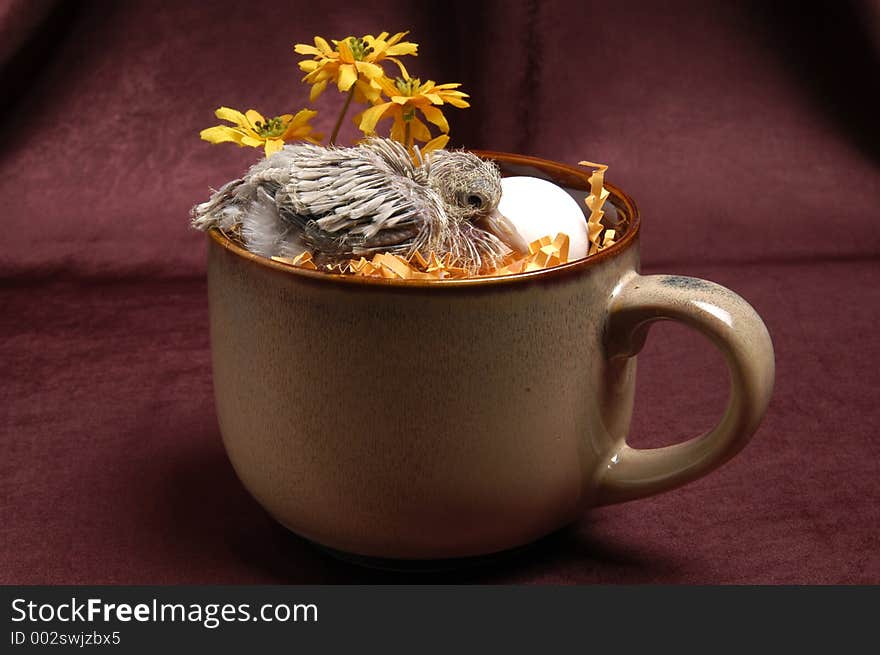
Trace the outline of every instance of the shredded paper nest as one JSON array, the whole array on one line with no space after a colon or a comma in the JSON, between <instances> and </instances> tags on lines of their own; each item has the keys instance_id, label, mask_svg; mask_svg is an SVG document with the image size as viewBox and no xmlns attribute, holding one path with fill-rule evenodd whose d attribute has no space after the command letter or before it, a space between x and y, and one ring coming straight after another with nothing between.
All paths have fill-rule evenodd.
<instances>
[{"instance_id":1,"label":"shredded paper nest","mask_svg":"<svg viewBox=\"0 0 880 655\"><path fill-rule=\"evenodd\" d=\"M432 252L426 257L417 252L410 259L388 253L375 254L371 260L364 258L350 260L344 264L319 267L314 261L310 252L306 252L294 258L272 257L273 261L312 270L323 270L333 273L378 278L415 280L420 279L462 279L471 277L464 268L458 267L449 253L442 257ZM508 261L501 267L483 273L476 277L496 276L540 270L568 262L569 236L560 232L553 240L548 236L532 242L529 247L529 254Z\"/></svg>"}]
</instances>

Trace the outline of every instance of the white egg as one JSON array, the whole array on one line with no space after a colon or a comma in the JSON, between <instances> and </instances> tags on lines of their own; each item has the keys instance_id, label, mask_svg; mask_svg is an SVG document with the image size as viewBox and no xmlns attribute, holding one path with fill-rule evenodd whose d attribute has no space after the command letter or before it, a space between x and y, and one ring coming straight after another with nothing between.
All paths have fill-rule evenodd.
<instances>
[{"instance_id":1,"label":"white egg","mask_svg":"<svg viewBox=\"0 0 880 655\"><path fill-rule=\"evenodd\" d=\"M515 176L502 179L502 194L498 209L516 228L528 244L545 236L555 237L561 231L570 237L569 260L586 257L589 245L586 216L578 202L561 187L546 180L525 176Z\"/></svg>"}]
</instances>

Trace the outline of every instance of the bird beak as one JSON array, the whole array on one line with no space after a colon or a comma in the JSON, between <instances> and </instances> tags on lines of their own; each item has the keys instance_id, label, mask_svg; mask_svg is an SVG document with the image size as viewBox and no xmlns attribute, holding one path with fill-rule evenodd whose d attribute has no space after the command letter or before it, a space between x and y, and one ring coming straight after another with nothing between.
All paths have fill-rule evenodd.
<instances>
[{"instance_id":1,"label":"bird beak","mask_svg":"<svg viewBox=\"0 0 880 655\"><path fill-rule=\"evenodd\" d=\"M523 237L509 219L496 209L483 218L478 222L478 226L494 235L514 251L521 254L528 254L528 245Z\"/></svg>"}]
</instances>

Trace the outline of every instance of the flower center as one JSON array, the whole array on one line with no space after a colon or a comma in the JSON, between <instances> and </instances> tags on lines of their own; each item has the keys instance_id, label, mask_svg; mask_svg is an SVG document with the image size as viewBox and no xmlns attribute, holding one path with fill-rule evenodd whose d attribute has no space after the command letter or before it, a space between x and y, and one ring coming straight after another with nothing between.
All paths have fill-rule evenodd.
<instances>
[{"instance_id":1,"label":"flower center","mask_svg":"<svg viewBox=\"0 0 880 655\"><path fill-rule=\"evenodd\" d=\"M267 138L273 138L280 137L284 132L287 126L280 116L267 120L265 124L260 121L256 121L254 125L255 131L260 137Z\"/></svg>"},{"instance_id":2,"label":"flower center","mask_svg":"<svg viewBox=\"0 0 880 655\"><path fill-rule=\"evenodd\" d=\"M410 97L418 93L420 86L420 78L407 78L397 77L395 83L397 88L401 93L401 95Z\"/></svg>"},{"instance_id":3,"label":"flower center","mask_svg":"<svg viewBox=\"0 0 880 655\"><path fill-rule=\"evenodd\" d=\"M365 57L373 52L372 46L368 45L363 39L355 37L349 37L348 42L349 46L356 61L364 61Z\"/></svg>"}]
</instances>

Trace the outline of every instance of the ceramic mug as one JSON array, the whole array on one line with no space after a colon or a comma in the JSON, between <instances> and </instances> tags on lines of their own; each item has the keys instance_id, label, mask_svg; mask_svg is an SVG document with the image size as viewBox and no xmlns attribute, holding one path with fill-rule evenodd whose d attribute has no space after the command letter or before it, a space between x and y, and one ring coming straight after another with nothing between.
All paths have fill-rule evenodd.
<instances>
[{"instance_id":1,"label":"ceramic mug","mask_svg":"<svg viewBox=\"0 0 880 655\"><path fill-rule=\"evenodd\" d=\"M724 287L699 279L665 275L639 276L639 215L634 202L612 184L605 185L625 236L600 254L547 270L501 277L450 281L402 281L334 275L290 267L251 254L215 231L209 233L208 277L214 385L219 425L228 455L243 484L264 508L291 531L336 550L368 557L403 559L452 558L492 553L525 544L578 519L588 507L641 498L677 487L712 471L744 447L765 413L775 377L772 344L762 320L744 300ZM723 352L731 375L728 407L716 428L701 436L663 448L635 449L627 445L635 385L635 359L651 323L664 318L685 323L708 337ZM495 160L507 174L526 174L553 180L581 199L588 187L586 171L536 158L494 153L477 153Z\"/></svg>"}]
</instances>

